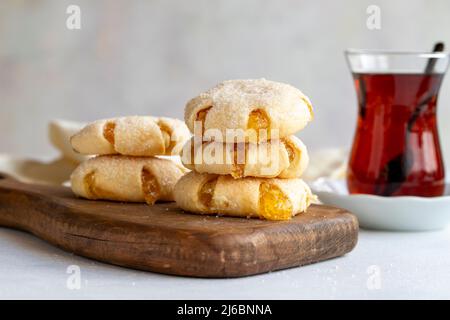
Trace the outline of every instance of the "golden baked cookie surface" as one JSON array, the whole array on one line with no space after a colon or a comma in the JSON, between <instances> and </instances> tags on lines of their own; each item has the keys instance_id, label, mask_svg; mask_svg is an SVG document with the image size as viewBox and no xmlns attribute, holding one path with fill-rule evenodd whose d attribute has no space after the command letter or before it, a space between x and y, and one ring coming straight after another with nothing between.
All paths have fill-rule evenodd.
<instances>
[{"instance_id":1,"label":"golden baked cookie surface","mask_svg":"<svg viewBox=\"0 0 450 320\"><path fill-rule=\"evenodd\" d=\"M307 167L309 158L306 147L300 139L294 136L289 136L280 140L272 140L258 144L245 143L235 144L226 144L219 142L204 142L200 139L193 138L187 142L181 154L181 162L189 169L201 173L208 173L224 175L229 174L234 178L250 177L273 178L299 178Z\"/></svg>"},{"instance_id":2,"label":"golden baked cookie surface","mask_svg":"<svg viewBox=\"0 0 450 320\"><path fill-rule=\"evenodd\" d=\"M216 129L223 135L212 140L224 142L227 129L241 129L244 133L245 141L262 141L276 137L286 137L304 128L313 116L311 102L301 91L290 85L262 79L254 79L252 80L231 80L223 82L189 101L185 109L185 122L193 134L195 130L195 123L200 124L200 132L205 130Z\"/></svg>"},{"instance_id":3,"label":"golden baked cookie surface","mask_svg":"<svg viewBox=\"0 0 450 320\"><path fill-rule=\"evenodd\" d=\"M117 154L136 156L175 155L179 154L184 144L190 137L189 130L181 120L162 117L160 118L148 116L129 116L109 119L99 120L89 124L80 131L71 137L71 144L75 151L84 154L98 155Z\"/></svg>"},{"instance_id":4,"label":"golden baked cookie surface","mask_svg":"<svg viewBox=\"0 0 450 320\"><path fill-rule=\"evenodd\" d=\"M234 179L228 175L203 174L194 172L190 172L184 176L177 182L174 192L175 200L180 208L187 211L200 214L214 214L245 217L255 217L270 220L286 220L306 210L315 197L306 183L300 179L279 179L249 178Z\"/></svg>"},{"instance_id":5,"label":"golden baked cookie surface","mask_svg":"<svg viewBox=\"0 0 450 320\"><path fill-rule=\"evenodd\" d=\"M71 186L74 193L79 196L89 199L99 199L132 202L145 202L152 204L159 200L164 201L174 201L173 192L175 184L187 170L170 159L163 159L155 157L136 157L112 155L106 155L92 158L79 165L71 175Z\"/></svg>"}]
</instances>

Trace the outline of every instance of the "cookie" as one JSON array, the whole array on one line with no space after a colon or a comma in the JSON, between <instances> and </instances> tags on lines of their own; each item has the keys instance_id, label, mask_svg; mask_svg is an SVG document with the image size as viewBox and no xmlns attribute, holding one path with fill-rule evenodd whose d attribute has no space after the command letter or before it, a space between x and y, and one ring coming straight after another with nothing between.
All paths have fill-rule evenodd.
<instances>
[{"instance_id":1,"label":"cookie","mask_svg":"<svg viewBox=\"0 0 450 320\"><path fill-rule=\"evenodd\" d=\"M148 116L129 116L95 121L85 127L80 131L71 137L70 141L74 150L82 154L93 155L102 155L117 154L137 156L174 155L179 154L184 144L190 137L190 133L186 126L181 120L169 118L159 118Z\"/></svg>"},{"instance_id":2,"label":"cookie","mask_svg":"<svg viewBox=\"0 0 450 320\"><path fill-rule=\"evenodd\" d=\"M208 173L224 175L228 174L235 178L249 177L274 178L296 178L300 177L308 165L309 159L306 147L300 139L294 136L289 136L280 140L272 140L258 144L247 143L231 144L226 144L219 142L211 142L195 141L198 139L193 138L187 142L181 154L181 158L183 165L190 169L200 173Z\"/></svg>"},{"instance_id":3,"label":"cookie","mask_svg":"<svg viewBox=\"0 0 450 320\"><path fill-rule=\"evenodd\" d=\"M300 179L277 179L249 178L235 179L228 175L218 175L190 172L181 178L175 186L174 195L178 206L186 211L201 214L214 214L243 217L255 217L270 220L286 220L306 210L315 197L306 183Z\"/></svg>"},{"instance_id":4,"label":"cookie","mask_svg":"<svg viewBox=\"0 0 450 320\"><path fill-rule=\"evenodd\" d=\"M200 124L200 134L214 134L213 141L226 142L227 129L240 129L243 140L237 142L259 142L271 139L289 136L302 129L312 120L313 114L311 102L301 91L290 85L262 79L254 80L232 80L226 81L197 96L188 102L185 109L185 121L190 131L195 134L195 123ZM217 135L211 129L217 129L221 135Z\"/></svg>"},{"instance_id":5,"label":"cookie","mask_svg":"<svg viewBox=\"0 0 450 320\"><path fill-rule=\"evenodd\" d=\"M174 201L173 192L175 183L184 175L187 170L168 159L163 159L155 157L136 157L112 155L105 155L89 159L78 166L71 175L71 186L74 193L81 197L89 199L99 199L129 202L146 202L153 205L156 201Z\"/></svg>"}]
</instances>

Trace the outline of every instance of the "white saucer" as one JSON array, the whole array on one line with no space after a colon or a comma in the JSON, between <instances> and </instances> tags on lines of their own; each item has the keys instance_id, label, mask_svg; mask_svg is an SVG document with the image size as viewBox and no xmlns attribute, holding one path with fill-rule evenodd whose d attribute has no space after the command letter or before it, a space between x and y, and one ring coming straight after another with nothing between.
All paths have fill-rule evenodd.
<instances>
[{"instance_id":1,"label":"white saucer","mask_svg":"<svg viewBox=\"0 0 450 320\"><path fill-rule=\"evenodd\" d=\"M371 229L402 231L423 231L445 229L450 223L450 189L447 185L447 190L444 196L431 198L411 196L383 197L374 195L358 194L349 195L345 180L339 180L320 178L309 184L314 193L318 195L320 201L325 204L343 208L348 210L354 214L358 219L361 227Z\"/></svg>"}]
</instances>

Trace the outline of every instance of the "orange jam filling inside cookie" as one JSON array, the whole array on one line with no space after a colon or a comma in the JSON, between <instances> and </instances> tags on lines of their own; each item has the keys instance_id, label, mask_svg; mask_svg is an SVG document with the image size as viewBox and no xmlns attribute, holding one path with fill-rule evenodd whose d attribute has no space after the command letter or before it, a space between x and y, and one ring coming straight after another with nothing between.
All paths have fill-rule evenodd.
<instances>
[{"instance_id":1,"label":"orange jam filling inside cookie","mask_svg":"<svg viewBox=\"0 0 450 320\"><path fill-rule=\"evenodd\" d=\"M295 158L295 151L291 144L285 140L283 140L283 143L285 147L288 154L290 164Z\"/></svg>"},{"instance_id":2,"label":"orange jam filling inside cookie","mask_svg":"<svg viewBox=\"0 0 450 320\"><path fill-rule=\"evenodd\" d=\"M247 128L251 130L255 130L256 136L259 140L260 133L260 130L265 130L267 135L267 138L269 138L270 123L270 119L264 111L260 109L256 109L251 112L248 119Z\"/></svg>"},{"instance_id":3,"label":"orange jam filling inside cookie","mask_svg":"<svg viewBox=\"0 0 450 320\"><path fill-rule=\"evenodd\" d=\"M119 200L121 197L112 192L97 185L96 180L96 174L95 170L86 175L84 178L84 184L87 195L86 197L89 199L108 199L112 200L114 199Z\"/></svg>"},{"instance_id":4,"label":"orange jam filling inside cookie","mask_svg":"<svg viewBox=\"0 0 450 320\"><path fill-rule=\"evenodd\" d=\"M313 109L311 104L310 103L306 98L302 97L301 96L302 101L304 101L307 106L311 116L311 119L315 118L314 117Z\"/></svg>"},{"instance_id":5,"label":"orange jam filling inside cookie","mask_svg":"<svg viewBox=\"0 0 450 320\"><path fill-rule=\"evenodd\" d=\"M93 199L97 198L98 197L97 192L95 186L95 171L93 171L89 173L84 177L84 182L85 188L87 195L88 198Z\"/></svg>"},{"instance_id":6,"label":"orange jam filling inside cookie","mask_svg":"<svg viewBox=\"0 0 450 320\"><path fill-rule=\"evenodd\" d=\"M290 219L292 215L293 207L289 199L282 191L279 187L273 184L267 183L261 183L259 190L259 197L260 215L264 218L268 220L286 220Z\"/></svg>"},{"instance_id":7,"label":"orange jam filling inside cookie","mask_svg":"<svg viewBox=\"0 0 450 320\"><path fill-rule=\"evenodd\" d=\"M155 177L148 169L144 168L143 167L141 174L142 191L143 191L145 201L150 205L152 205L158 200L160 193L160 188L158 182Z\"/></svg>"},{"instance_id":8,"label":"orange jam filling inside cookie","mask_svg":"<svg viewBox=\"0 0 450 320\"><path fill-rule=\"evenodd\" d=\"M170 128L163 124L164 123L159 122L158 125L159 127L163 138L165 149L166 152L170 152L172 149L174 145L172 143L171 139L171 135L172 133Z\"/></svg>"},{"instance_id":9,"label":"orange jam filling inside cookie","mask_svg":"<svg viewBox=\"0 0 450 320\"><path fill-rule=\"evenodd\" d=\"M103 135L106 140L111 144L114 145L115 143L115 136L114 132L116 125L114 122L107 122L104 127L103 130Z\"/></svg>"},{"instance_id":10,"label":"orange jam filling inside cookie","mask_svg":"<svg viewBox=\"0 0 450 320\"><path fill-rule=\"evenodd\" d=\"M212 107L212 106L210 107L206 107L208 108L203 109L197 113L196 117L196 121L201 121L202 125L202 134L205 130L205 121L207 114Z\"/></svg>"},{"instance_id":11,"label":"orange jam filling inside cookie","mask_svg":"<svg viewBox=\"0 0 450 320\"><path fill-rule=\"evenodd\" d=\"M212 205L211 204L214 193L215 187L217 182L217 178L214 178L204 183L199 192L199 199L202 204L206 207L208 208Z\"/></svg>"}]
</instances>

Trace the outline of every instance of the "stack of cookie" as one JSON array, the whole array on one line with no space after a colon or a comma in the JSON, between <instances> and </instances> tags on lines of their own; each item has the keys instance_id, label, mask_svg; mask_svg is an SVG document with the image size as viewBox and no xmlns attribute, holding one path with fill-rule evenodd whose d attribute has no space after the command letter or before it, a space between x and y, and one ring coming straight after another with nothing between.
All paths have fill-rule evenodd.
<instances>
[{"instance_id":1,"label":"stack of cookie","mask_svg":"<svg viewBox=\"0 0 450 320\"><path fill-rule=\"evenodd\" d=\"M74 150L82 154L96 156L80 164L71 175L71 186L76 195L89 199L100 199L131 202L146 202L152 205L158 200L167 201L174 201L173 190L178 179L185 174L187 170L167 157L156 157L161 156L178 155L186 141L190 138L189 130L181 120L166 118L158 118L147 116L131 116L97 121L88 125L71 137L70 141Z\"/></svg>"},{"instance_id":2,"label":"stack of cookie","mask_svg":"<svg viewBox=\"0 0 450 320\"><path fill-rule=\"evenodd\" d=\"M175 200L182 209L199 214L213 214L250 217L257 217L270 220L285 220L307 209L314 197L306 183L300 178L309 161L305 145L292 134L304 128L313 117L311 103L304 94L292 86L263 79L256 80L233 80L224 82L189 101L185 110L185 121L194 136L184 147L181 156L183 164L192 171L180 179L175 187Z\"/></svg>"}]
</instances>

